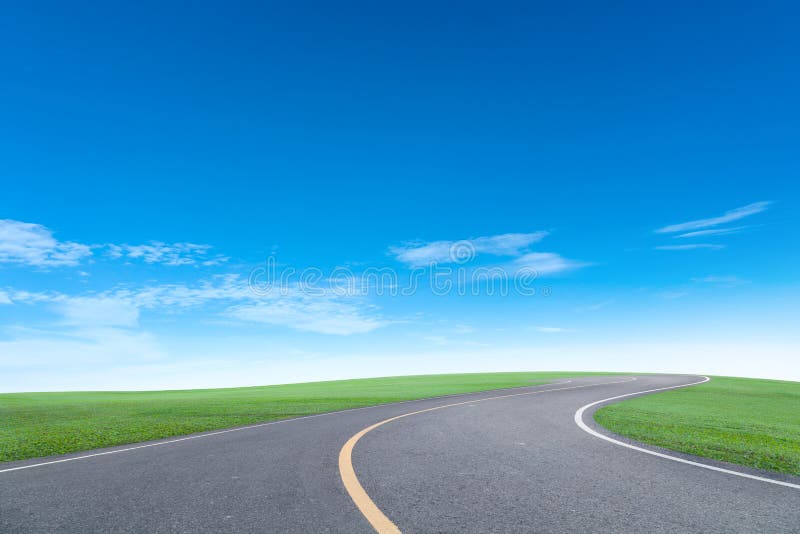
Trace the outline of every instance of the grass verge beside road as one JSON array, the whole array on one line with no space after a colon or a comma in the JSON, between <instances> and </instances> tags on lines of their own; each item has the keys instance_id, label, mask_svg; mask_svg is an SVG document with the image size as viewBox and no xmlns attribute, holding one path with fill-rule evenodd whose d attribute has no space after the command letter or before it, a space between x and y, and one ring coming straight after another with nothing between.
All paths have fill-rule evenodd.
<instances>
[{"instance_id":1,"label":"grass verge beside road","mask_svg":"<svg viewBox=\"0 0 800 534\"><path fill-rule=\"evenodd\" d=\"M0 394L0 461L19 460L150 440L198 432L371 405L445 395L541 384L583 373L530 372L436 375L378 378L239 388L137 392L73 392Z\"/></svg>"},{"instance_id":2,"label":"grass verge beside road","mask_svg":"<svg viewBox=\"0 0 800 534\"><path fill-rule=\"evenodd\" d=\"M649 395L625 401L602 408L595 413L595 421L615 433L646 443L700 456L793 475L800 475L800 382L721 377L713 377L710 382L682 389Z\"/></svg>"}]
</instances>

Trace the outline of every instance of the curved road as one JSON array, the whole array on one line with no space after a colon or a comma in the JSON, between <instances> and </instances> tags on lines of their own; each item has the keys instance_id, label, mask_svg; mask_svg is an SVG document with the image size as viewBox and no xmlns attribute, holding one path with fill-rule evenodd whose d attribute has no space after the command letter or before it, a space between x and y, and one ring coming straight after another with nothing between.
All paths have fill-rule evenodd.
<instances>
[{"instance_id":1,"label":"curved road","mask_svg":"<svg viewBox=\"0 0 800 534\"><path fill-rule=\"evenodd\" d=\"M383 531L426 532L800 532L800 478L770 474L686 456L680 457L784 483L778 484L674 461L603 440L576 425L575 412L588 404L620 395L697 382L702 376L587 377L542 386L478 393L358 409L170 440L48 459L0 464L0 532L374 532L375 510L387 521L376 525ZM593 430L609 435L593 423L591 415L599 405L588 408L579 419Z\"/></svg>"}]
</instances>

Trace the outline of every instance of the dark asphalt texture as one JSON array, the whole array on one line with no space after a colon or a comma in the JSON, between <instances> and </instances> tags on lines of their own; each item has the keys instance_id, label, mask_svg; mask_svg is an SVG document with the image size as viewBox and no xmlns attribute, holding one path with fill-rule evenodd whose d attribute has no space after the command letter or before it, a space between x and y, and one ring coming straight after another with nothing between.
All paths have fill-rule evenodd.
<instances>
[{"instance_id":1,"label":"dark asphalt texture","mask_svg":"<svg viewBox=\"0 0 800 534\"><path fill-rule=\"evenodd\" d=\"M196 532L356 533L373 531L349 498L339 478L338 455L343 443L363 428L389 417L436 406L515 393L592 384L586 387L456 406L403 418L372 430L356 446L352 457L359 480L375 503L404 532L747 532L800 532L800 490L702 469L620 447L579 430L573 419L576 410L587 403L621 394L697 381L697 377L658 375L610 385L624 377L583 377L569 383L480 393L380 406L298 419L191 440L32 468L0 473L0 533L33 532L117 533ZM32 460L0 464L1 469L42 462ZM800 477L766 475L797 483Z\"/></svg>"}]
</instances>

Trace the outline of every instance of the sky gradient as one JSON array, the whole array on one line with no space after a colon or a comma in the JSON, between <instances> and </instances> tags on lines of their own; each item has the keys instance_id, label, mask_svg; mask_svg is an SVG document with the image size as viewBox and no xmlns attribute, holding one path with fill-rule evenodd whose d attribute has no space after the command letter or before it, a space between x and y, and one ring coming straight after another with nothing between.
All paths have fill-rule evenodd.
<instances>
[{"instance_id":1,"label":"sky gradient","mask_svg":"<svg viewBox=\"0 0 800 534\"><path fill-rule=\"evenodd\" d=\"M418 373L505 370L602 370L691 372L800 380L800 285L798 281L800 90L800 9L787 2L754 8L736 2L544 6L527 3L391 6L370 4L145 4L3 6L0 106L0 391L214 387Z\"/></svg>"}]
</instances>

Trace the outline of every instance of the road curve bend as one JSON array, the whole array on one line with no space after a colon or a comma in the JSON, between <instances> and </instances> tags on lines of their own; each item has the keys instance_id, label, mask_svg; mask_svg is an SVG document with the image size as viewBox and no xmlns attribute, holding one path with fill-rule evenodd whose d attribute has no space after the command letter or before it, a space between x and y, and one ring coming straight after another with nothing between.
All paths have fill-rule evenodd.
<instances>
[{"instance_id":1,"label":"road curve bend","mask_svg":"<svg viewBox=\"0 0 800 534\"><path fill-rule=\"evenodd\" d=\"M781 476L679 455L684 461L674 461L672 453L632 443L598 428L590 418L594 408L645 391L689 385L703 377L671 375L645 375L636 377L580 377L564 383L430 399L338 412L56 458L0 464L0 532L376 532L705 532L800 532L800 494L798 477ZM375 524L376 510L386 522ZM783 486L760 478L779 480Z\"/></svg>"}]
</instances>

